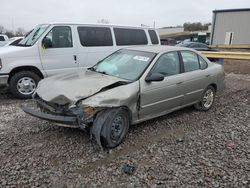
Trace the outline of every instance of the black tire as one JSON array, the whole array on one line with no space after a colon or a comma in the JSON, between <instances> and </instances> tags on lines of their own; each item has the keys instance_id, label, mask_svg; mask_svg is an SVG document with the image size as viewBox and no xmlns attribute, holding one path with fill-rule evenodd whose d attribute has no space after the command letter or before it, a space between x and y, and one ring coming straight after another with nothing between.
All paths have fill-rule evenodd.
<instances>
[{"instance_id":1,"label":"black tire","mask_svg":"<svg viewBox=\"0 0 250 188\"><path fill-rule=\"evenodd\" d=\"M208 86L203 93L201 100L201 101L194 105L194 106L197 110L204 111L208 111L213 106L215 98L216 92L215 93L215 88L212 86ZM212 101L210 105L208 106L207 106L205 101L203 100L205 96L208 91L211 91L213 94Z\"/></svg>"},{"instance_id":2,"label":"black tire","mask_svg":"<svg viewBox=\"0 0 250 188\"><path fill-rule=\"evenodd\" d=\"M14 97L22 99L26 99L31 98L34 91L31 93L27 94L21 93L18 89L18 81L23 78L30 78L34 81L35 85L35 89L38 83L41 79L36 73L29 71L21 71L16 73L10 78L9 87L10 85L10 90Z\"/></svg>"},{"instance_id":3,"label":"black tire","mask_svg":"<svg viewBox=\"0 0 250 188\"><path fill-rule=\"evenodd\" d=\"M112 109L109 109L102 113L98 116L96 118L101 118L103 123L101 131L101 143L103 147L111 149L117 147L123 140L124 139L129 128L130 121L129 119L129 115L127 111L121 108L116 108ZM96 119L94 123L99 121Z\"/></svg>"}]
</instances>

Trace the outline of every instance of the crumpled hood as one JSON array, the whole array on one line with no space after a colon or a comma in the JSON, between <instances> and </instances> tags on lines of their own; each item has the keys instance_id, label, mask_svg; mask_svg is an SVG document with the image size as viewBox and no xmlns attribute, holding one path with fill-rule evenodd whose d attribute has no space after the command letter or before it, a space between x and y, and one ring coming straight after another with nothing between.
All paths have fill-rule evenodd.
<instances>
[{"instance_id":1,"label":"crumpled hood","mask_svg":"<svg viewBox=\"0 0 250 188\"><path fill-rule=\"evenodd\" d=\"M39 95L42 99L46 101L51 102L58 104L66 104L68 103L73 104L79 100L79 99L83 99L95 94L105 88L114 84L118 83L124 83L129 81L111 76L106 75L88 70L85 70L78 73L73 73L61 74L44 79L39 82L37 89L35 93Z\"/></svg>"}]
</instances>

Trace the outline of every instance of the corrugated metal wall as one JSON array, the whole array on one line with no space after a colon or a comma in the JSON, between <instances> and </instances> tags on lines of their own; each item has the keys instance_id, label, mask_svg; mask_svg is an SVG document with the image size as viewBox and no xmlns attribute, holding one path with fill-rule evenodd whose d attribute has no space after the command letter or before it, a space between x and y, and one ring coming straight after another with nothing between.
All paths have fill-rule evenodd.
<instances>
[{"instance_id":1,"label":"corrugated metal wall","mask_svg":"<svg viewBox=\"0 0 250 188\"><path fill-rule=\"evenodd\" d=\"M241 11L237 12L218 12L214 13L215 19L214 27L212 31L214 30L212 42L212 45L223 44L224 44L225 40L226 32L234 32L233 37L232 44L250 44L250 11Z\"/></svg>"}]
</instances>

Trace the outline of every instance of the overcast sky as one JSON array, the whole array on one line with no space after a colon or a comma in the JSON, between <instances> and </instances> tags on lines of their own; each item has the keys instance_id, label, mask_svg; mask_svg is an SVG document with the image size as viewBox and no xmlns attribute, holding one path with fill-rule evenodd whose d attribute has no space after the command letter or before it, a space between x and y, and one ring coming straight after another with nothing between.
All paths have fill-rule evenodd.
<instances>
[{"instance_id":1,"label":"overcast sky","mask_svg":"<svg viewBox=\"0 0 250 188\"><path fill-rule=\"evenodd\" d=\"M44 23L55 22L93 23L95 23L101 19L106 19L113 24L117 24L138 26L141 24L152 26L154 21L156 22L156 27L181 25L185 22L211 22L212 18L212 11L216 9L246 8L250 8L250 0L1 0L0 7L0 25L10 29L21 27L27 30L31 29L38 24Z\"/></svg>"}]
</instances>

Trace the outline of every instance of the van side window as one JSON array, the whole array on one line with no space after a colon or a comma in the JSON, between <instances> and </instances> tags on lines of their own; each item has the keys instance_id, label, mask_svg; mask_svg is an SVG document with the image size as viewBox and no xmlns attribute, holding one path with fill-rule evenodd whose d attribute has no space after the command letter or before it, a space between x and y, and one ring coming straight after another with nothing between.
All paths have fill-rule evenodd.
<instances>
[{"instance_id":1,"label":"van side window","mask_svg":"<svg viewBox=\"0 0 250 188\"><path fill-rule=\"evenodd\" d=\"M149 34L152 44L159 44L159 41L155 30L148 30Z\"/></svg>"},{"instance_id":2,"label":"van side window","mask_svg":"<svg viewBox=\"0 0 250 188\"><path fill-rule=\"evenodd\" d=\"M151 72L154 73L160 73L164 75L164 76L168 76L175 75L180 73L180 66L179 57L177 52L171 52L164 54L158 59Z\"/></svg>"},{"instance_id":3,"label":"van side window","mask_svg":"<svg viewBox=\"0 0 250 188\"><path fill-rule=\"evenodd\" d=\"M101 46L113 46L112 36L111 31L111 29L107 27L79 27L77 28L80 40L81 45L84 46L88 47Z\"/></svg>"},{"instance_id":4,"label":"van side window","mask_svg":"<svg viewBox=\"0 0 250 188\"><path fill-rule=\"evenodd\" d=\"M148 42L146 34L144 30L140 29L136 29L118 28L114 28L115 37L116 39L116 43L118 46L127 45L143 45L148 44Z\"/></svg>"},{"instance_id":5,"label":"van side window","mask_svg":"<svg viewBox=\"0 0 250 188\"><path fill-rule=\"evenodd\" d=\"M49 40L50 40L50 46L47 48L66 48L73 47L72 37L71 28L68 26L54 26L46 36L45 38Z\"/></svg>"},{"instance_id":6,"label":"van side window","mask_svg":"<svg viewBox=\"0 0 250 188\"><path fill-rule=\"evenodd\" d=\"M181 51L182 61L183 59L184 68L185 72L195 71L196 70L200 69L199 61L198 58L197 54L193 53L195 52L187 51Z\"/></svg>"}]
</instances>

